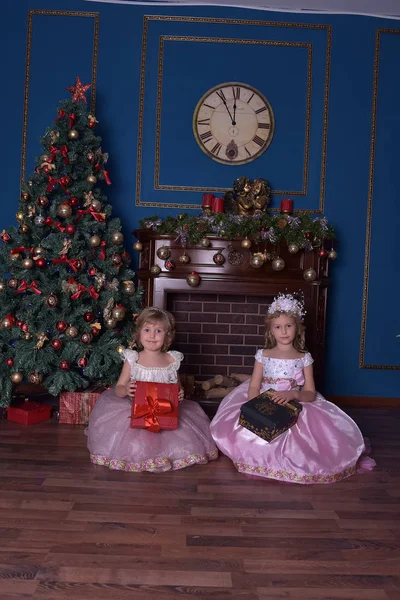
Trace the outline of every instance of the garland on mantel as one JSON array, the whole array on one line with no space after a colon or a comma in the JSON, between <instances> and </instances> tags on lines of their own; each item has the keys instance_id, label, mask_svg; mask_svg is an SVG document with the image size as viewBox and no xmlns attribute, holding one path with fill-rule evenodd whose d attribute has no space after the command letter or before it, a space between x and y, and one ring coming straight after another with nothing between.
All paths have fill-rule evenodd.
<instances>
[{"instance_id":1,"label":"garland on mantel","mask_svg":"<svg viewBox=\"0 0 400 600\"><path fill-rule=\"evenodd\" d=\"M141 220L139 224L141 229L149 229L161 235L175 235L177 240L182 246L199 244L200 240L208 235L213 235L226 238L230 240L234 238L247 238L258 244L264 241L276 245L284 241L288 246L295 244L299 249L309 250L324 247L324 241L336 238L334 229L328 222L326 217L312 217L308 213L291 215L285 214L272 215L267 213L252 215L242 215L219 213L208 215L204 213L196 216L190 216L186 213L181 213L176 218L169 216L164 219L154 216Z\"/></svg>"}]
</instances>

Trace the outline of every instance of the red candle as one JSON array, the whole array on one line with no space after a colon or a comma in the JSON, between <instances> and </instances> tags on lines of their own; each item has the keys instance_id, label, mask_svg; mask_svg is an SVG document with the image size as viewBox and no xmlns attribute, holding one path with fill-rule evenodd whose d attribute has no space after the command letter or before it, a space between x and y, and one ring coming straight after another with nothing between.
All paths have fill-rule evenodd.
<instances>
[{"instance_id":1,"label":"red candle","mask_svg":"<svg viewBox=\"0 0 400 600\"><path fill-rule=\"evenodd\" d=\"M212 207L214 198L214 195L210 193L206 193L208 194L203 194L202 199L202 206Z\"/></svg>"},{"instance_id":2,"label":"red candle","mask_svg":"<svg viewBox=\"0 0 400 600\"><path fill-rule=\"evenodd\" d=\"M293 209L293 201L290 199L282 199L281 202L280 207L280 211L283 213L292 213Z\"/></svg>"},{"instance_id":3,"label":"red candle","mask_svg":"<svg viewBox=\"0 0 400 600\"><path fill-rule=\"evenodd\" d=\"M213 212L216 213L223 213L224 211L224 209L223 198L214 198L213 203Z\"/></svg>"}]
</instances>

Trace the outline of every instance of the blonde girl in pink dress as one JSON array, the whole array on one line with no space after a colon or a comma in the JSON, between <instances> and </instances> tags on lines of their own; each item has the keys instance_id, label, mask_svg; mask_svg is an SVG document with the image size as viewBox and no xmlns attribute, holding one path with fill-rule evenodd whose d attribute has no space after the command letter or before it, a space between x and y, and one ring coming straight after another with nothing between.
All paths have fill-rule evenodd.
<instances>
[{"instance_id":1,"label":"blonde girl in pink dress","mask_svg":"<svg viewBox=\"0 0 400 600\"><path fill-rule=\"evenodd\" d=\"M315 390L311 353L306 352L303 320L304 314L303 303L290 294L280 294L273 301L266 316L265 348L257 351L251 379L237 387L223 399L211 424L211 434L218 448L231 459L239 472L277 480L304 484L337 482L361 470L370 470L376 465L373 460L365 456L365 445L363 437L356 423L338 407L327 400ZM302 409L296 425L268 443L238 423L242 404L270 388L274 389L273 400L279 404L285 404L291 400L302 402Z\"/></svg>"}]
</instances>

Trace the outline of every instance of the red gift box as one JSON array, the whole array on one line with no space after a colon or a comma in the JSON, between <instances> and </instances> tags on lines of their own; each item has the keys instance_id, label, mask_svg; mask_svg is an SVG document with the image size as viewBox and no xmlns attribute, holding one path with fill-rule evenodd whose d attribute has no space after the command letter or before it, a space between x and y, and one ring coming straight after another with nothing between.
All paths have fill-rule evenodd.
<instances>
[{"instance_id":1,"label":"red gift box","mask_svg":"<svg viewBox=\"0 0 400 600\"><path fill-rule=\"evenodd\" d=\"M24 425L30 425L45 421L50 419L51 407L50 405L43 404L32 401L26 401L15 406L9 406L7 409L7 419L14 422Z\"/></svg>"},{"instance_id":2,"label":"red gift box","mask_svg":"<svg viewBox=\"0 0 400 600\"><path fill-rule=\"evenodd\" d=\"M158 432L161 430L173 430L178 428L178 400L179 384L170 384L143 382L137 382L134 401L132 405L131 424L131 428L144 428L151 432Z\"/></svg>"},{"instance_id":3,"label":"red gift box","mask_svg":"<svg viewBox=\"0 0 400 600\"><path fill-rule=\"evenodd\" d=\"M91 412L101 392L63 392L60 394L59 413L59 424L65 424L81 425L87 423Z\"/></svg>"}]
</instances>

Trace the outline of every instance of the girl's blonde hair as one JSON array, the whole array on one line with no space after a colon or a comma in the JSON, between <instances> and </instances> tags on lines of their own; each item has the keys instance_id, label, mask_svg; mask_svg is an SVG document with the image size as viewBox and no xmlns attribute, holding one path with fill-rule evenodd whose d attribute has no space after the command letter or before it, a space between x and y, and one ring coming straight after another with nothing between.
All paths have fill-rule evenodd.
<instances>
[{"instance_id":1,"label":"girl's blonde hair","mask_svg":"<svg viewBox=\"0 0 400 600\"><path fill-rule=\"evenodd\" d=\"M265 323L264 346L265 349L273 349L276 345L276 341L271 330L271 322L275 319L283 315L293 319L296 326L296 335L293 341L293 347L298 351L303 353L307 351L305 345L305 327L299 315L293 313L282 311L278 311L273 313L267 313L265 317Z\"/></svg>"},{"instance_id":2,"label":"girl's blonde hair","mask_svg":"<svg viewBox=\"0 0 400 600\"><path fill-rule=\"evenodd\" d=\"M172 343L175 335L175 319L171 313L155 307L148 307L140 313L136 320L134 333L134 337L138 351L143 350L143 347L140 342L140 333L145 323L160 323L164 326L166 331L164 343L161 349L162 352L166 352Z\"/></svg>"}]
</instances>

